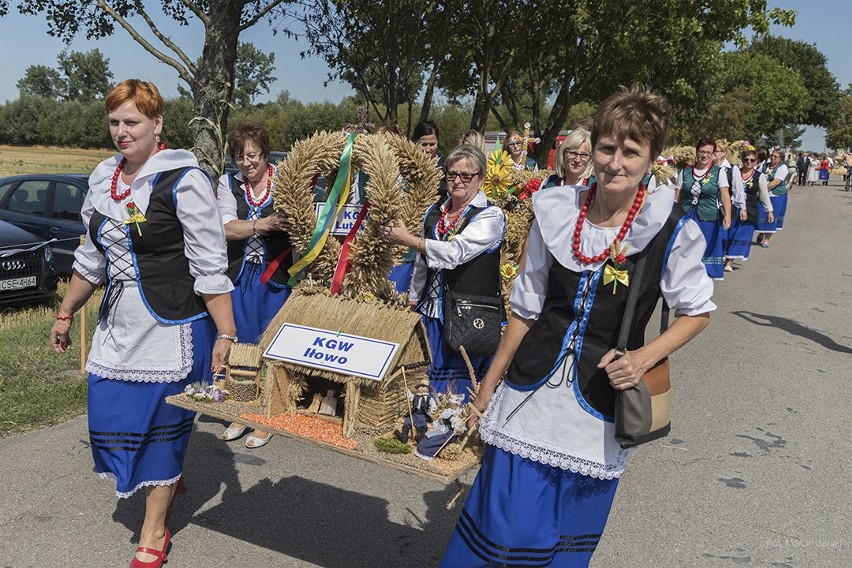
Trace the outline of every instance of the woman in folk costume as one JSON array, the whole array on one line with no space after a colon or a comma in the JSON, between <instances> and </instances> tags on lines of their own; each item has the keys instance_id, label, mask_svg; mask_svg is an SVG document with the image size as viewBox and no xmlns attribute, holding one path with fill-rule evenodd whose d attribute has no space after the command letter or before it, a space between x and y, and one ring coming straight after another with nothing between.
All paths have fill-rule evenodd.
<instances>
[{"instance_id":1,"label":"woman in folk costume","mask_svg":"<svg viewBox=\"0 0 852 568\"><path fill-rule=\"evenodd\" d=\"M548 176L542 184L541 189L555 186L570 185L589 185L592 172L590 133L586 130L575 127L562 141L557 148L554 166L555 173Z\"/></svg>"},{"instance_id":2,"label":"woman in folk costume","mask_svg":"<svg viewBox=\"0 0 852 568\"><path fill-rule=\"evenodd\" d=\"M717 280L722 280L724 275L723 257L724 257L723 243L731 223L731 198L727 173L713 162L717 144L713 139L701 138L696 145L697 158L694 164L683 169L677 178L675 199L688 214L692 218L697 222L705 238L706 248L703 259L708 275Z\"/></svg>"},{"instance_id":3,"label":"woman in folk costume","mask_svg":"<svg viewBox=\"0 0 852 568\"><path fill-rule=\"evenodd\" d=\"M443 307L449 292L490 296L501 294L500 247L505 229L505 216L501 209L488 201L481 187L486 168L485 156L480 149L470 145L460 145L451 151L446 160L446 177L450 197L431 206L424 214L423 237L412 236L404 226L383 228L386 238L392 242L414 248L418 251L409 292L409 305L422 315L428 338L432 360L426 372L431 386L437 394L452 391L467 398L467 389L471 384L468 369L462 356L451 348L444 338ZM491 361L491 356L473 356L471 362L478 379L484 375Z\"/></svg>"},{"instance_id":4,"label":"woman in folk costume","mask_svg":"<svg viewBox=\"0 0 852 568\"><path fill-rule=\"evenodd\" d=\"M228 274L235 286L232 299L238 337L245 343L257 343L271 320L278 313L290 292L287 269L291 266L290 243L285 220L282 214L273 211L272 187L276 169L268 160L270 149L268 131L259 124L249 122L238 125L228 138L229 152L240 170L235 175L225 174L219 178L217 196L227 242L229 267ZM261 447L269 441L271 434L255 429L246 439L245 446L250 449ZM230 441L239 438L247 428L243 424L231 423L222 434L223 440Z\"/></svg>"},{"instance_id":5,"label":"woman in folk costume","mask_svg":"<svg viewBox=\"0 0 852 568\"><path fill-rule=\"evenodd\" d=\"M56 352L68 350L71 319L102 282L108 283L87 364L89 434L97 474L115 480L117 496L126 498L142 488L145 492L145 515L131 568L157 568L166 561L170 540L168 517L175 496L186 489L182 482L183 463L195 413L165 403L165 397L180 393L192 382L209 380L212 368L219 368L236 336L229 292L234 288L226 273L225 236L210 181L189 151L161 149L158 139L163 126L163 100L153 83L127 79L118 85L105 99L111 137L120 154L99 163L89 179L90 188L81 211L87 238L75 253L74 272L49 337Z\"/></svg>"},{"instance_id":6,"label":"woman in folk costume","mask_svg":"<svg viewBox=\"0 0 852 568\"><path fill-rule=\"evenodd\" d=\"M493 362L472 405L484 414L479 429L486 446L482 465L440 566L449 567L488 565L586 567L604 530L618 483L629 454L616 442L612 420L615 391L635 386L647 369L694 337L708 324L713 286L700 261L706 245L699 229L674 202L674 190L662 184L649 193L642 183L663 144L668 127L668 104L662 97L635 86L610 96L598 109L591 132L596 181L590 188L571 186L539 190L533 197L537 213L529 238L525 264L511 292L512 313ZM635 286L640 287L637 314L627 353L616 360L614 350L628 293ZM678 317L664 334L644 346L644 329L661 294ZM649 264L640 281L634 278L638 258Z\"/></svg>"},{"instance_id":7,"label":"woman in folk costume","mask_svg":"<svg viewBox=\"0 0 852 568\"><path fill-rule=\"evenodd\" d=\"M780 150L773 150L770 155L770 160L765 172L767 178L774 217L770 221L767 208L761 211L757 227L759 234L757 241L762 248L768 248L773 235L783 227L787 207L788 195L788 187L786 181L788 174L788 167L782 162L783 157Z\"/></svg>"},{"instance_id":8,"label":"woman in folk costume","mask_svg":"<svg viewBox=\"0 0 852 568\"><path fill-rule=\"evenodd\" d=\"M735 166L735 175L739 175L743 182L745 201L745 206L737 206L733 222L728 234L726 253L726 266L733 265L734 260L747 260L758 221L762 214L770 222L774 221L773 208L768 190L766 175L756 169L757 159L755 151L747 150L742 154L740 167Z\"/></svg>"},{"instance_id":9,"label":"woman in folk costume","mask_svg":"<svg viewBox=\"0 0 852 568\"><path fill-rule=\"evenodd\" d=\"M823 186L828 185L829 178L831 165L831 162L826 154L824 154L819 164L818 172L819 180Z\"/></svg>"},{"instance_id":10,"label":"woman in folk costume","mask_svg":"<svg viewBox=\"0 0 852 568\"><path fill-rule=\"evenodd\" d=\"M716 141L717 147L714 156L714 163L722 169L727 177L729 184L732 206L732 224L736 222L736 212L745 209L745 196L742 177L739 168L732 166L728 159L729 144L725 139ZM728 250L730 243L730 229L723 242L724 260L724 272L730 272L734 270L733 264L734 259L728 255Z\"/></svg>"},{"instance_id":11,"label":"woman in folk costume","mask_svg":"<svg viewBox=\"0 0 852 568\"><path fill-rule=\"evenodd\" d=\"M503 144L504 148L511 156L513 168L516 170L525 170L538 171L538 166L534 159L527 154L525 146L528 142L527 138L517 130L513 130L504 137Z\"/></svg>"}]
</instances>

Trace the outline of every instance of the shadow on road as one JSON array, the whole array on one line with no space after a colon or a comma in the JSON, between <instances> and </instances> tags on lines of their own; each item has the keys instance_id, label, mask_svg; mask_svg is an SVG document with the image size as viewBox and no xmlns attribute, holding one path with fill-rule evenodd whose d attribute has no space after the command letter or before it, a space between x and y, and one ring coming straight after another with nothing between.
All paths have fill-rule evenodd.
<instances>
[{"instance_id":1,"label":"shadow on road","mask_svg":"<svg viewBox=\"0 0 852 568\"><path fill-rule=\"evenodd\" d=\"M753 324L766 327L774 327L803 338L814 342L829 350L841 353L852 353L852 348L839 344L829 337L819 332L805 326L793 320L777 316L767 315L746 311L733 311L731 313L744 319Z\"/></svg>"},{"instance_id":2,"label":"shadow on road","mask_svg":"<svg viewBox=\"0 0 852 568\"><path fill-rule=\"evenodd\" d=\"M413 515L412 524L400 524L389 519L390 502L382 498L355 492L297 476L267 479L247 488L241 488L234 459L246 459L244 454L235 454L214 434L195 431L185 463L186 480L190 491L177 499L169 527L174 535L191 523L265 549L321 566L332 568L344 566L405 566L413 568L437 565L456 520L458 509L447 511L445 507L456 491L453 486L425 493L423 498L427 506L426 518L420 519ZM143 514L143 500L141 491L128 500L119 500L112 518L134 532L134 541L138 541L138 532ZM198 512L222 490L220 505Z\"/></svg>"}]
</instances>

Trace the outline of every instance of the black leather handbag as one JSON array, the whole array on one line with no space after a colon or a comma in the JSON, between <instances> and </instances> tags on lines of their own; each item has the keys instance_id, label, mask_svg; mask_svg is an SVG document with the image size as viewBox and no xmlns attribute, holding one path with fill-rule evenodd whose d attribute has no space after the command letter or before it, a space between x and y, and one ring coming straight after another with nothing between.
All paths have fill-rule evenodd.
<instances>
[{"instance_id":1,"label":"black leather handbag","mask_svg":"<svg viewBox=\"0 0 852 568\"><path fill-rule=\"evenodd\" d=\"M444 319L444 339L454 351L459 351L462 345L469 356L493 356L501 339L502 324L505 319L505 312L502 295L484 296L445 291L443 311Z\"/></svg>"}]
</instances>

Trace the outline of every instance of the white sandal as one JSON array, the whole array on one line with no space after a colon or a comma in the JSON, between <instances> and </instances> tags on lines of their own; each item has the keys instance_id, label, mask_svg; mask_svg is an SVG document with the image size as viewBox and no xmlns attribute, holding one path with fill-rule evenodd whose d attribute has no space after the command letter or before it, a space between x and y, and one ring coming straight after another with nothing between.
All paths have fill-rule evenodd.
<instances>
[{"instance_id":1,"label":"white sandal","mask_svg":"<svg viewBox=\"0 0 852 568\"><path fill-rule=\"evenodd\" d=\"M267 433L267 435L264 439L256 436L252 433L246 439L245 444L246 448L255 449L266 445L273 436L273 433Z\"/></svg>"},{"instance_id":2,"label":"white sandal","mask_svg":"<svg viewBox=\"0 0 852 568\"><path fill-rule=\"evenodd\" d=\"M248 427L244 425L236 425L236 426L232 424L227 427L221 436L222 440L227 441L232 441L240 438Z\"/></svg>"}]
</instances>

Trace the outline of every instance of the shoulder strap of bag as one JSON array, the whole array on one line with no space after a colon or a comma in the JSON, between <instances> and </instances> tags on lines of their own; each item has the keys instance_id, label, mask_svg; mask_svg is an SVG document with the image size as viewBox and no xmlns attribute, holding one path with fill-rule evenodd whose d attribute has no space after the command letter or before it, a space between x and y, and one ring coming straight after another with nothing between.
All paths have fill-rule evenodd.
<instances>
[{"instance_id":1,"label":"shoulder strap of bag","mask_svg":"<svg viewBox=\"0 0 852 568\"><path fill-rule=\"evenodd\" d=\"M645 261L646 255L642 255L636 262L634 268L634 273L631 275L634 285L629 288L628 297L618 338L616 351L623 353L627 351L626 347L638 298L639 291L642 275L644 271Z\"/></svg>"},{"instance_id":2,"label":"shoulder strap of bag","mask_svg":"<svg viewBox=\"0 0 852 568\"><path fill-rule=\"evenodd\" d=\"M646 255L644 255L636 261L632 278L635 284L629 291L627 301L617 343L617 351L622 352L626 352L626 347L638 298L640 284L644 268ZM664 298L661 311L660 336L668 329L670 317L670 309Z\"/></svg>"}]
</instances>

